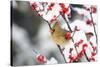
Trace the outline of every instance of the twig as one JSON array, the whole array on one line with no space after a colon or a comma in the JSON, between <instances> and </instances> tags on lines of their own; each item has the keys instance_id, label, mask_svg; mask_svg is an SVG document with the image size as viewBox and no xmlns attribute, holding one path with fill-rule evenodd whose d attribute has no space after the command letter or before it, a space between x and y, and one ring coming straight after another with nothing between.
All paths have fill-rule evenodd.
<instances>
[{"instance_id":1,"label":"twig","mask_svg":"<svg viewBox=\"0 0 100 67\"><path fill-rule=\"evenodd\" d=\"M74 29L72 37L73 38L76 31Z\"/></svg>"},{"instance_id":2,"label":"twig","mask_svg":"<svg viewBox=\"0 0 100 67\"><path fill-rule=\"evenodd\" d=\"M72 32L71 28L68 22L65 17L66 16L62 16L66 23L70 31L71 32ZM76 46L74 46L77 53L78 55L78 52ZM74 40L72 36L72 41L74 44Z\"/></svg>"},{"instance_id":3,"label":"twig","mask_svg":"<svg viewBox=\"0 0 100 67\"><path fill-rule=\"evenodd\" d=\"M57 45L60 51L60 52L64 59L65 63L67 63L66 60L66 59L63 53L62 52L61 47L58 45Z\"/></svg>"},{"instance_id":4,"label":"twig","mask_svg":"<svg viewBox=\"0 0 100 67\"><path fill-rule=\"evenodd\" d=\"M90 14L93 26L96 38L96 43L98 42L97 33L96 35L96 30L93 19L92 14L92 12L90 12Z\"/></svg>"},{"instance_id":5,"label":"twig","mask_svg":"<svg viewBox=\"0 0 100 67\"><path fill-rule=\"evenodd\" d=\"M84 54L88 62L90 62L89 57L88 59L87 55L85 51Z\"/></svg>"},{"instance_id":6,"label":"twig","mask_svg":"<svg viewBox=\"0 0 100 67\"><path fill-rule=\"evenodd\" d=\"M66 23L70 31L71 33L72 31L72 30L68 22L65 17L65 15L62 16Z\"/></svg>"}]
</instances>

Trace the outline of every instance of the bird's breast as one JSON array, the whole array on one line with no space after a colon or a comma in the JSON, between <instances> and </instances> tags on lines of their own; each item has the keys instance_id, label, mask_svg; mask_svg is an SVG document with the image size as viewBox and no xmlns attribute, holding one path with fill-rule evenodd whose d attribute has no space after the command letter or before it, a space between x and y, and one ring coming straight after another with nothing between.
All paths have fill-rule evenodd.
<instances>
[{"instance_id":1,"label":"bird's breast","mask_svg":"<svg viewBox=\"0 0 100 67\"><path fill-rule=\"evenodd\" d=\"M52 35L52 37L55 43L59 45L64 45L66 43L65 34L60 31L61 32L55 31Z\"/></svg>"}]
</instances>

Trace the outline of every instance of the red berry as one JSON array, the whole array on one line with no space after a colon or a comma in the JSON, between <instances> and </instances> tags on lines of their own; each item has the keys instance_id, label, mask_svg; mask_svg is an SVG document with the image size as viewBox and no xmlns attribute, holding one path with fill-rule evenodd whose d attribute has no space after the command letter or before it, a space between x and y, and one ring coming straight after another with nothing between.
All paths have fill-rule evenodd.
<instances>
[{"instance_id":1,"label":"red berry","mask_svg":"<svg viewBox=\"0 0 100 67\"><path fill-rule=\"evenodd\" d=\"M64 14L67 12L68 12L68 8L63 8L62 10Z\"/></svg>"},{"instance_id":2,"label":"red berry","mask_svg":"<svg viewBox=\"0 0 100 67\"><path fill-rule=\"evenodd\" d=\"M83 44L82 49L84 50L86 46L87 48L88 44L84 43L86 44Z\"/></svg>"},{"instance_id":3,"label":"red berry","mask_svg":"<svg viewBox=\"0 0 100 67\"><path fill-rule=\"evenodd\" d=\"M77 57L80 58L82 57L85 51L83 48L80 53L79 53Z\"/></svg>"},{"instance_id":4,"label":"red berry","mask_svg":"<svg viewBox=\"0 0 100 67\"><path fill-rule=\"evenodd\" d=\"M92 47L95 52L96 48L95 45L94 47L93 45Z\"/></svg>"},{"instance_id":5,"label":"red berry","mask_svg":"<svg viewBox=\"0 0 100 67\"><path fill-rule=\"evenodd\" d=\"M66 6L62 3L59 4L61 8L60 14L63 15L68 12L68 8L70 7L64 7ZM71 17L71 14L68 14L68 17Z\"/></svg>"},{"instance_id":6,"label":"red berry","mask_svg":"<svg viewBox=\"0 0 100 67\"><path fill-rule=\"evenodd\" d=\"M71 55L69 55L69 59L72 61L76 60L75 59L75 57Z\"/></svg>"},{"instance_id":7,"label":"red berry","mask_svg":"<svg viewBox=\"0 0 100 67\"><path fill-rule=\"evenodd\" d=\"M54 3L52 3L48 6L47 10L49 11L50 9L51 11L54 5Z\"/></svg>"},{"instance_id":8,"label":"red berry","mask_svg":"<svg viewBox=\"0 0 100 67\"><path fill-rule=\"evenodd\" d=\"M62 3L58 4L63 8L66 6Z\"/></svg>"},{"instance_id":9,"label":"red berry","mask_svg":"<svg viewBox=\"0 0 100 67\"><path fill-rule=\"evenodd\" d=\"M50 22L51 23L55 20L53 19L51 19Z\"/></svg>"},{"instance_id":10,"label":"red berry","mask_svg":"<svg viewBox=\"0 0 100 67\"><path fill-rule=\"evenodd\" d=\"M90 19L86 20L86 24L88 25L92 25L92 20L88 20Z\"/></svg>"},{"instance_id":11,"label":"red berry","mask_svg":"<svg viewBox=\"0 0 100 67\"><path fill-rule=\"evenodd\" d=\"M48 11L53 9L49 6L47 9Z\"/></svg>"},{"instance_id":12,"label":"red berry","mask_svg":"<svg viewBox=\"0 0 100 67\"><path fill-rule=\"evenodd\" d=\"M51 20L50 21L50 25L55 19L56 21L56 16L55 14Z\"/></svg>"},{"instance_id":13,"label":"red berry","mask_svg":"<svg viewBox=\"0 0 100 67\"><path fill-rule=\"evenodd\" d=\"M45 57L42 55L38 55L37 58L38 61L41 62L45 62Z\"/></svg>"},{"instance_id":14,"label":"red berry","mask_svg":"<svg viewBox=\"0 0 100 67\"><path fill-rule=\"evenodd\" d=\"M56 18L56 15L54 15L53 18Z\"/></svg>"},{"instance_id":15,"label":"red berry","mask_svg":"<svg viewBox=\"0 0 100 67\"><path fill-rule=\"evenodd\" d=\"M74 44L77 46L77 47L84 42L83 41L81 38L80 41Z\"/></svg>"},{"instance_id":16,"label":"red berry","mask_svg":"<svg viewBox=\"0 0 100 67\"><path fill-rule=\"evenodd\" d=\"M54 3L51 3L50 6L53 7L54 5Z\"/></svg>"},{"instance_id":17,"label":"red berry","mask_svg":"<svg viewBox=\"0 0 100 67\"><path fill-rule=\"evenodd\" d=\"M32 5L32 10L36 10L37 6L38 7L36 3L34 2Z\"/></svg>"},{"instance_id":18,"label":"red berry","mask_svg":"<svg viewBox=\"0 0 100 67\"><path fill-rule=\"evenodd\" d=\"M95 61L95 58L92 57L88 59L90 59L90 61Z\"/></svg>"},{"instance_id":19,"label":"red berry","mask_svg":"<svg viewBox=\"0 0 100 67\"><path fill-rule=\"evenodd\" d=\"M41 14L37 14L37 16L44 16Z\"/></svg>"},{"instance_id":20,"label":"red berry","mask_svg":"<svg viewBox=\"0 0 100 67\"><path fill-rule=\"evenodd\" d=\"M65 37L67 40L71 39L71 33L69 32L67 32L65 36Z\"/></svg>"},{"instance_id":21,"label":"red berry","mask_svg":"<svg viewBox=\"0 0 100 67\"><path fill-rule=\"evenodd\" d=\"M97 54L94 52L91 53L93 57L94 56Z\"/></svg>"},{"instance_id":22,"label":"red berry","mask_svg":"<svg viewBox=\"0 0 100 67\"><path fill-rule=\"evenodd\" d=\"M96 7L94 6L91 7L91 12L94 13L98 12L97 11Z\"/></svg>"},{"instance_id":23,"label":"red berry","mask_svg":"<svg viewBox=\"0 0 100 67\"><path fill-rule=\"evenodd\" d=\"M79 42L79 44L83 43L83 42L82 38Z\"/></svg>"}]
</instances>

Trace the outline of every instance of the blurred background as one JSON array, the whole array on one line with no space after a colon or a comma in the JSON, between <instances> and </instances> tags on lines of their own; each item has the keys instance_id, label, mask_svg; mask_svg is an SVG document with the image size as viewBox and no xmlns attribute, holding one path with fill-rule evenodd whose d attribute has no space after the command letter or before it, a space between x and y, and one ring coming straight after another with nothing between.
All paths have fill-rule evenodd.
<instances>
[{"instance_id":1,"label":"blurred background","mask_svg":"<svg viewBox=\"0 0 100 67\"><path fill-rule=\"evenodd\" d=\"M49 28L46 22L41 19L40 17L36 16L36 12L32 11L31 8L30 3L27 1L18 1L12 0L10 4L11 4L11 65L14 66L30 65L35 65L40 64L36 59L36 54L34 53L34 49L37 53L38 52L43 55L48 59L52 58L52 57L56 59L58 62L59 63L64 63L63 57L61 55L59 51L59 50L56 45L52 40L50 36Z\"/></svg>"}]
</instances>

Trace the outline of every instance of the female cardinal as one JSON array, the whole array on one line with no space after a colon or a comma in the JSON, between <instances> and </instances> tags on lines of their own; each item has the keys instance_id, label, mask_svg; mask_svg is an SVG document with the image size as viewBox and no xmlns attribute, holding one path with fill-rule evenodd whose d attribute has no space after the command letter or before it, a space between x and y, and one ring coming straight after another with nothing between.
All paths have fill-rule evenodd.
<instances>
[{"instance_id":1,"label":"female cardinal","mask_svg":"<svg viewBox=\"0 0 100 67\"><path fill-rule=\"evenodd\" d=\"M53 21L50 25L52 29L51 35L55 43L60 46L61 44L61 46L65 46L65 45L71 38L71 33L69 31L62 29L59 22L57 21Z\"/></svg>"}]
</instances>

